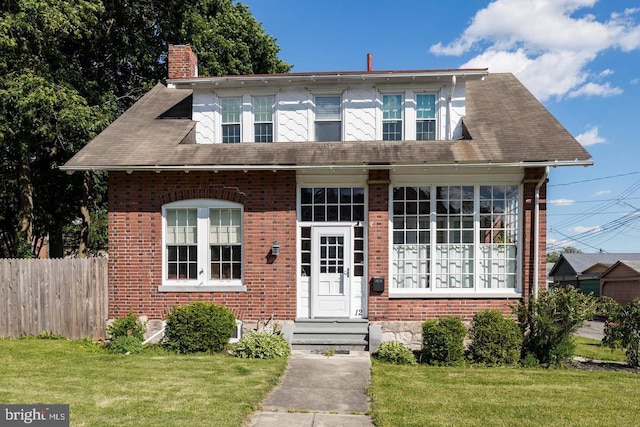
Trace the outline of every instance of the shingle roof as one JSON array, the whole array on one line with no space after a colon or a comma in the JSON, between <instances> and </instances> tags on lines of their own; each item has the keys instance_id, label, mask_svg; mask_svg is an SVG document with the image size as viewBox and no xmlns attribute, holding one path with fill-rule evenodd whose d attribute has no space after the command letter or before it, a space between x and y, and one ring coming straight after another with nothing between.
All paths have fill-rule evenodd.
<instances>
[{"instance_id":1,"label":"shingle roof","mask_svg":"<svg viewBox=\"0 0 640 427\"><path fill-rule=\"evenodd\" d=\"M553 276L556 269L560 264L563 258L573 269L576 274L580 274L596 264L608 265L610 266L621 260L630 261L640 261L640 253L566 253L561 255L561 259L556 263L549 275Z\"/></svg>"},{"instance_id":2,"label":"shingle roof","mask_svg":"<svg viewBox=\"0 0 640 427\"><path fill-rule=\"evenodd\" d=\"M99 169L113 170L120 169L186 167L265 167L280 167L342 165L439 165L472 163L543 162L588 161L591 156L557 121L512 74L491 74L483 81L467 81L466 116L462 122L470 139L452 141L369 141L347 142L276 142L268 144L195 144L195 123L189 117L192 91L181 89L174 89L158 84L71 159L63 168L68 170Z\"/></svg>"}]
</instances>

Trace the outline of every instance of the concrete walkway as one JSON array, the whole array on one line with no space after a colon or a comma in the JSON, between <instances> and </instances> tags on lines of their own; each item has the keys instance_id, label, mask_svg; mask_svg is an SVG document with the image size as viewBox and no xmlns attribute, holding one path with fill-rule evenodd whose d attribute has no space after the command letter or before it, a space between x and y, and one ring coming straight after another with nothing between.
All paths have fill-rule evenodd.
<instances>
[{"instance_id":1,"label":"concrete walkway","mask_svg":"<svg viewBox=\"0 0 640 427\"><path fill-rule=\"evenodd\" d=\"M593 339L601 340L604 336L604 321L598 320L593 320L589 321L585 321L584 325L576 332L576 335Z\"/></svg>"},{"instance_id":2,"label":"concrete walkway","mask_svg":"<svg viewBox=\"0 0 640 427\"><path fill-rule=\"evenodd\" d=\"M303 351L294 350L289 360L288 365L281 382L272 393L263 403L261 411L255 413L249 425L260 427L340 427L370 427L374 425L369 417L365 415L369 408L369 401L365 392L370 383L370 372L371 364L369 352L352 351L347 354L337 354L330 356Z\"/></svg>"}]
</instances>

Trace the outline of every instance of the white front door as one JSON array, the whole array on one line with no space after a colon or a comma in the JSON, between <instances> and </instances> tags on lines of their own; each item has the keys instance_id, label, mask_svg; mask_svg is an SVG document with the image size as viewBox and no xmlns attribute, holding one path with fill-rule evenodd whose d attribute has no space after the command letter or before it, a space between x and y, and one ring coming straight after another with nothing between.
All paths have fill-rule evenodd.
<instances>
[{"instance_id":1,"label":"white front door","mask_svg":"<svg viewBox=\"0 0 640 427\"><path fill-rule=\"evenodd\" d=\"M351 289L352 259L351 254L351 227L337 226L315 226L312 233L312 268L311 281L312 317L349 317L350 309L349 305Z\"/></svg>"}]
</instances>

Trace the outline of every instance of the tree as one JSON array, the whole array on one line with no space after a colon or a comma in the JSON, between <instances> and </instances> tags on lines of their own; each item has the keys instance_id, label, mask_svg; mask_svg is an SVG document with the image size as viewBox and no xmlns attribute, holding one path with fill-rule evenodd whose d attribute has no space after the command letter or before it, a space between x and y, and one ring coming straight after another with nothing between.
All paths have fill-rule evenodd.
<instances>
[{"instance_id":1,"label":"tree","mask_svg":"<svg viewBox=\"0 0 640 427\"><path fill-rule=\"evenodd\" d=\"M199 56L200 73L209 75L287 72L291 67L277 57L279 49L273 38L265 33L246 7L231 0L141 1L124 3L118 0L10 0L4 2L0 13L0 123L0 180L0 240L4 256L22 256L35 237L49 235L51 256L63 256L63 230L78 229L76 246L80 257L86 254L106 234L92 226L92 218L100 218L101 225L107 208L105 174L62 174L58 168L117 116L166 75L166 51L169 43L189 43Z\"/></svg>"},{"instance_id":2,"label":"tree","mask_svg":"<svg viewBox=\"0 0 640 427\"><path fill-rule=\"evenodd\" d=\"M551 262L554 263L558 261L560 257L561 254L568 253L582 253L582 251L574 247L570 246L564 248L559 251L556 251L548 252L546 256L547 256L547 262Z\"/></svg>"}]
</instances>

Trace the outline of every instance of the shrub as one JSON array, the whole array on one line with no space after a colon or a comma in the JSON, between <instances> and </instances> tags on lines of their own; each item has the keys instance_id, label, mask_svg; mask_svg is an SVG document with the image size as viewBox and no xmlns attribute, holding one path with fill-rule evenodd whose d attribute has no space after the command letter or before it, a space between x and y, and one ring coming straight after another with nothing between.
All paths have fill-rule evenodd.
<instances>
[{"instance_id":1,"label":"shrub","mask_svg":"<svg viewBox=\"0 0 640 427\"><path fill-rule=\"evenodd\" d=\"M473 318L469 332L469 336L472 341L469 347L468 352L470 360L476 363L481 363L491 365L516 364L520 359L523 336L518 324L512 319L504 317L500 311L496 310L485 310L476 313Z\"/></svg>"},{"instance_id":2,"label":"shrub","mask_svg":"<svg viewBox=\"0 0 640 427\"><path fill-rule=\"evenodd\" d=\"M237 342L234 348L234 356L242 358L271 359L287 357L290 355L290 348L289 344L281 334L274 334L267 332L258 332L252 331Z\"/></svg>"},{"instance_id":3,"label":"shrub","mask_svg":"<svg viewBox=\"0 0 640 427\"><path fill-rule=\"evenodd\" d=\"M608 320L605 324L604 337L602 341L603 345L607 346L613 349L618 348L624 348L625 352L626 358L630 366L636 367L640 367L640 298L635 298L627 306L618 306L610 315Z\"/></svg>"},{"instance_id":4,"label":"shrub","mask_svg":"<svg viewBox=\"0 0 640 427\"><path fill-rule=\"evenodd\" d=\"M540 364L549 365L561 364L572 357L574 348L572 336L583 323L587 319L591 318L595 311L595 299L591 296L582 294L577 288L569 287L560 287L545 291L541 291L536 300L532 295L524 302L520 302L516 308L517 317L524 337L523 344L523 358L532 353Z\"/></svg>"},{"instance_id":5,"label":"shrub","mask_svg":"<svg viewBox=\"0 0 640 427\"><path fill-rule=\"evenodd\" d=\"M464 351L464 338L466 335L466 329L460 318L452 316L436 320L428 320L422 323L422 343L421 360L429 364L436 365L453 365L458 364L463 361Z\"/></svg>"},{"instance_id":6,"label":"shrub","mask_svg":"<svg viewBox=\"0 0 640 427\"><path fill-rule=\"evenodd\" d=\"M177 306L172 309L166 317L164 342L167 348L178 353L219 352L225 348L236 326L234 314L226 307L202 301L194 301L187 305Z\"/></svg>"},{"instance_id":7,"label":"shrub","mask_svg":"<svg viewBox=\"0 0 640 427\"><path fill-rule=\"evenodd\" d=\"M138 338L132 335L123 335L112 339L110 344L108 348L111 352L121 354L134 354L139 353L143 351L143 346L142 341Z\"/></svg>"},{"instance_id":8,"label":"shrub","mask_svg":"<svg viewBox=\"0 0 640 427\"><path fill-rule=\"evenodd\" d=\"M381 344L379 349L375 354L378 360L399 365L416 365L417 363L413 351L403 344L395 341L386 341Z\"/></svg>"},{"instance_id":9,"label":"shrub","mask_svg":"<svg viewBox=\"0 0 640 427\"><path fill-rule=\"evenodd\" d=\"M144 340L144 334L146 331L146 323L141 321L139 318L134 315L133 309L130 309L128 315L123 318L116 318L107 328L107 332L111 337L112 340L124 336L132 336L136 338L142 343Z\"/></svg>"},{"instance_id":10,"label":"shrub","mask_svg":"<svg viewBox=\"0 0 640 427\"><path fill-rule=\"evenodd\" d=\"M596 298L595 315L600 317L609 318L610 314L620 307L620 305L617 301L612 298L608 296L600 296Z\"/></svg>"}]
</instances>

